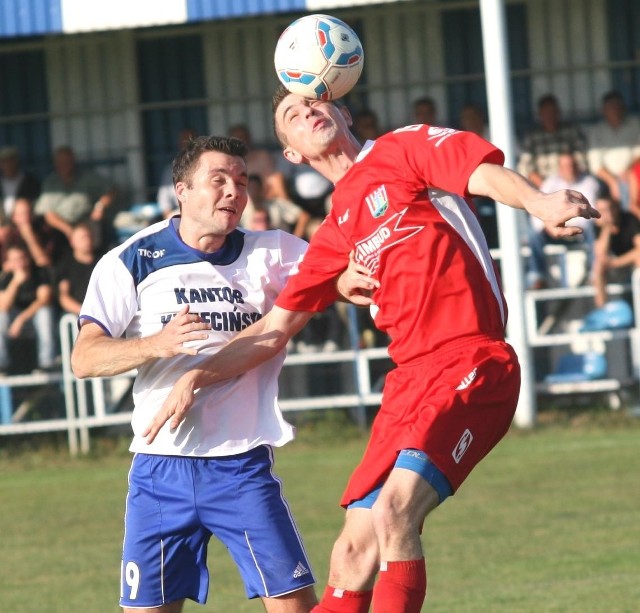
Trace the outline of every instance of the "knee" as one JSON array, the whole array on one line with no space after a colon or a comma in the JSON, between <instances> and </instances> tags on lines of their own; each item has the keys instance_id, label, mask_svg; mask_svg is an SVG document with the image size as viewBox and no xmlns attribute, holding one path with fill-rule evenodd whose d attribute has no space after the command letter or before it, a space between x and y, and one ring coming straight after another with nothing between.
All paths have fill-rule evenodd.
<instances>
[{"instance_id":1,"label":"knee","mask_svg":"<svg viewBox=\"0 0 640 613\"><path fill-rule=\"evenodd\" d=\"M336 562L339 567L347 567L363 569L377 569L379 562L379 551L377 541L373 532L370 534L370 538L366 538L361 534L356 536L346 533L342 533L335 542L332 552L332 562Z\"/></svg>"},{"instance_id":2,"label":"knee","mask_svg":"<svg viewBox=\"0 0 640 613\"><path fill-rule=\"evenodd\" d=\"M380 543L387 543L400 537L418 532L419 528L413 520L407 503L395 495L387 496L381 495L372 508L372 519L374 528L377 538Z\"/></svg>"}]
</instances>

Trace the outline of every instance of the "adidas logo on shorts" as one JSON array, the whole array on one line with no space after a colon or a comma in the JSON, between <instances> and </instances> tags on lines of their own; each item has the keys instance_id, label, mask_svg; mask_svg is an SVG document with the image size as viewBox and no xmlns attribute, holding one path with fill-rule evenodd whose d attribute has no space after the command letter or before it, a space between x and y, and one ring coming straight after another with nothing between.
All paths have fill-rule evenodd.
<instances>
[{"instance_id":1,"label":"adidas logo on shorts","mask_svg":"<svg viewBox=\"0 0 640 613\"><path fill-rule=\"evenodd\" d=\"M309 574L309 569L304 566L305 565L300 562L299 561L293 573L293 578L299 578L307 574Z\"/></svg>"}]
</instances>

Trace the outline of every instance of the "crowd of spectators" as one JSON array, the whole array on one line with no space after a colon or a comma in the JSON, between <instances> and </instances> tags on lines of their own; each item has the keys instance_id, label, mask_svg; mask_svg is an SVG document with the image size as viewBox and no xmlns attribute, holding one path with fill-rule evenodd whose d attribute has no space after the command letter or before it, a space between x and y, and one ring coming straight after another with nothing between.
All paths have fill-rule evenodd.
<instances>
[{"instance_id":1,"label":"crowd of spectators","mask_svg":"<svg viewBox=\"0 0 640 613\"><path fill-rule=\"evenodd\" d=\"M24 169L18 148L8 146L0 147L0 375L12 371L12 344L24 336L35 342L36 369L48 370L60 368L56 318L65 313L78 314L92 269L100 255L118 241L112 225L113 216L106 214L118 197L118 189L107 178L78 162L72 147L60 146L52 152L52 173L40 179ZM622 278L640 263L640 118L628 112L621 94L613 90L602 97L599 118L583 125L564 117L558 99L551 93L538 98L535 121L518 142L518 170L544 192L567 188L582 191L603 214L597 224L585 224L584 233L578 241L563 241L568 250L577 246L586 251L584 281L595 284L597 306L606 302L606 281ZM331 206L332 185L309 167L290 165L276 148L255 146L248 124L236 124L227 131L248 143L249 202L241 224L249 230L281 229L309 240ZM348 315L340 304L307 326L293 345L299 352L330 351L349 347ZM464 104L456 121L442 122L435 99L426 96L416 99L408 110L407 122L465 129L491 141L490 129L483 108L473 103ZM529 288L542 288L551 282L546 266L544 247L554 241L537 222L529 220L526 240L532 252L527 264ZM397 126L382 126L378 115L373 109L363 108L353 112L353 134L364 143ZM162 218L178 212L170 164L158 179L157 199ZM499 246L494 201L476 199L474 205L491 249ZM367 312L358 312L361 347L385 345L387 339L376 330ZM176 152L196 133L187 127L177 135Z\"/></svg>"},{"instance_id":2,"label":"crowd of spectators","mask_svg":"<svg viewBox=\"0 0 640 613\"><path fill-rule=\"evenodd\" d=\"M99 254L112 246L113 234L106 211L114 202L118 190L105 177L78 164L73 149L67 146L58 147L53 153L53 171L42 180L23 170L19 150L11 145L0 148L0 254L2 265L0 271L0 375L15 374L31 371L53 371L61 369L57 321L66 312L77 314L94 264ZM33 343L33 359L25 359L31 352L24 348Z\"/></svg>"}]
</instances>

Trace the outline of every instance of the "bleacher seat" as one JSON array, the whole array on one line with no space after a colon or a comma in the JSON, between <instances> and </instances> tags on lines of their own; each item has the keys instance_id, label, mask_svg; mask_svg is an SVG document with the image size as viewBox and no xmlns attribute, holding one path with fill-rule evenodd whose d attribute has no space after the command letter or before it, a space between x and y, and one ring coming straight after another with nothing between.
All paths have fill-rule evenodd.
<instances>
[{"instance_id":1,"label":"bleacher seat","mask_svg":"<svg viewBox=\"0 0 640 613\"><path fill-rule=\"evenodd\" d=\"M119 243L122 243L137 232L153 223L162 219L162 213L157 202L136 203L128 209L117 214L114 220L114 225Z\"/></svg>"},{"instance_id":2,"label":"bleacher seat","mask_svg":"<svg viewBox=\"0 0 640 613\"><path fill-rule=\"evenodd\" d=\"M580 331L585 332L628 328L633 326L633 312L631 307L627 301L621 299L610 301L600 308L593 310L585 316L583 324Z\"/></svg>"},{"instance_id":3,"label":"bleacher seat","mask_svg":"<svg viewBox=\"0 0 640 613\"><path fill-rule=\"evenodd\" d=\"M575 382L602 379L607 376L607 370L608 366L606 356L598 352L588 352L580 354L570 352L564 354L559 358L554 372L545 377L545 382L550 383Z\"/></svg>"}]
</instances>

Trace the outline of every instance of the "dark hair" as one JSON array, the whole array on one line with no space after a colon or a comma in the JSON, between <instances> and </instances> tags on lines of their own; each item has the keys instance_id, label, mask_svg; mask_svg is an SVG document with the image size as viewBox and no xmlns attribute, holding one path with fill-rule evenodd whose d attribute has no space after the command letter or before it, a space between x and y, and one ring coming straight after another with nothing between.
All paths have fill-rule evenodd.
<instances>
[{"instance_id":1,"label":"dark hair","mask_svg":"<svg viewBox=\"0 0 640 613\"><path fill-rule=\"evenodd\" d=\"M281 84L278 84L272 98L272 106L273 126L273 130L276 137L283 147L287 144L285 139L284 134L278 131L276 122L275 118L277 109L285 97L291 93Z\"/></svg>"},{"instance_id":2,"label":"dark hair","mask_svg":"<svg viewBox=\"0 0 640 613\"><path fill-rule=\"evenodd\" d=\"M436 105L434 98L427 96L415 99L413 103L414 109L416 106L423 105L428 105L435 109Z\"/></svg>"},{"instance_id":3,"label":"dark hair","mask_svg":"<svg viewBox=\"0 0 640 613\"><path fill-rule=\"evenodd\" d=\"M9 240L4 249L3 260L6 261L8 252L14 250L19 251L26 255L32 268L34 265L34 261L30 251L26 242L20 238Z\"/></svg>"},{"instance_id":4,"label":"dark hair","mask_svg":"<svg viewBox=\"0 0 640 613\"><path fill-rule=\"evenodd\" d=\"M215 151L229 155L246 159L248 152L248 148L245 142L237 138L222 136L200 136L190 140L186 147L177 154L172 164L173 182L175 186L179 182L185 182L190 188L193 174L197 168L201 155L206 152Z\"/></svg>"},{"instance_id":5,"label":"dark hair","mask_svg":"<svg viewBox=\"0 0 640 613\"><path fill-rule=\"evenodd\" d=\"M539 109L544 106L551 104L558 107L559 103L557 98L554 94L548 93L543 95L538 99L537 108Z\"/></svg>"},{"instance_id":6,"label":"dark hair","mask_svg":"<svg viewBox=\"0 0 640 613\"><path fill-rule=\"evenodd\" d=\"M613 101L617 101L624 104L624 99L620 91L616 90L612 90L604 94L601 101L603 105L604 104Z\"/></svg>"},{"instance_id":7,"label":"dark hair","mask_svg":"<svg viewBox=\"0 0 640 613\"><path fill-rule=\"evenodd\" d=\"M73 232L77 229L83 229L87 231L93 235L94 230L90 221L86 220L82 221L80 221L73 225Z\"/></svg>"}]
</instances>

